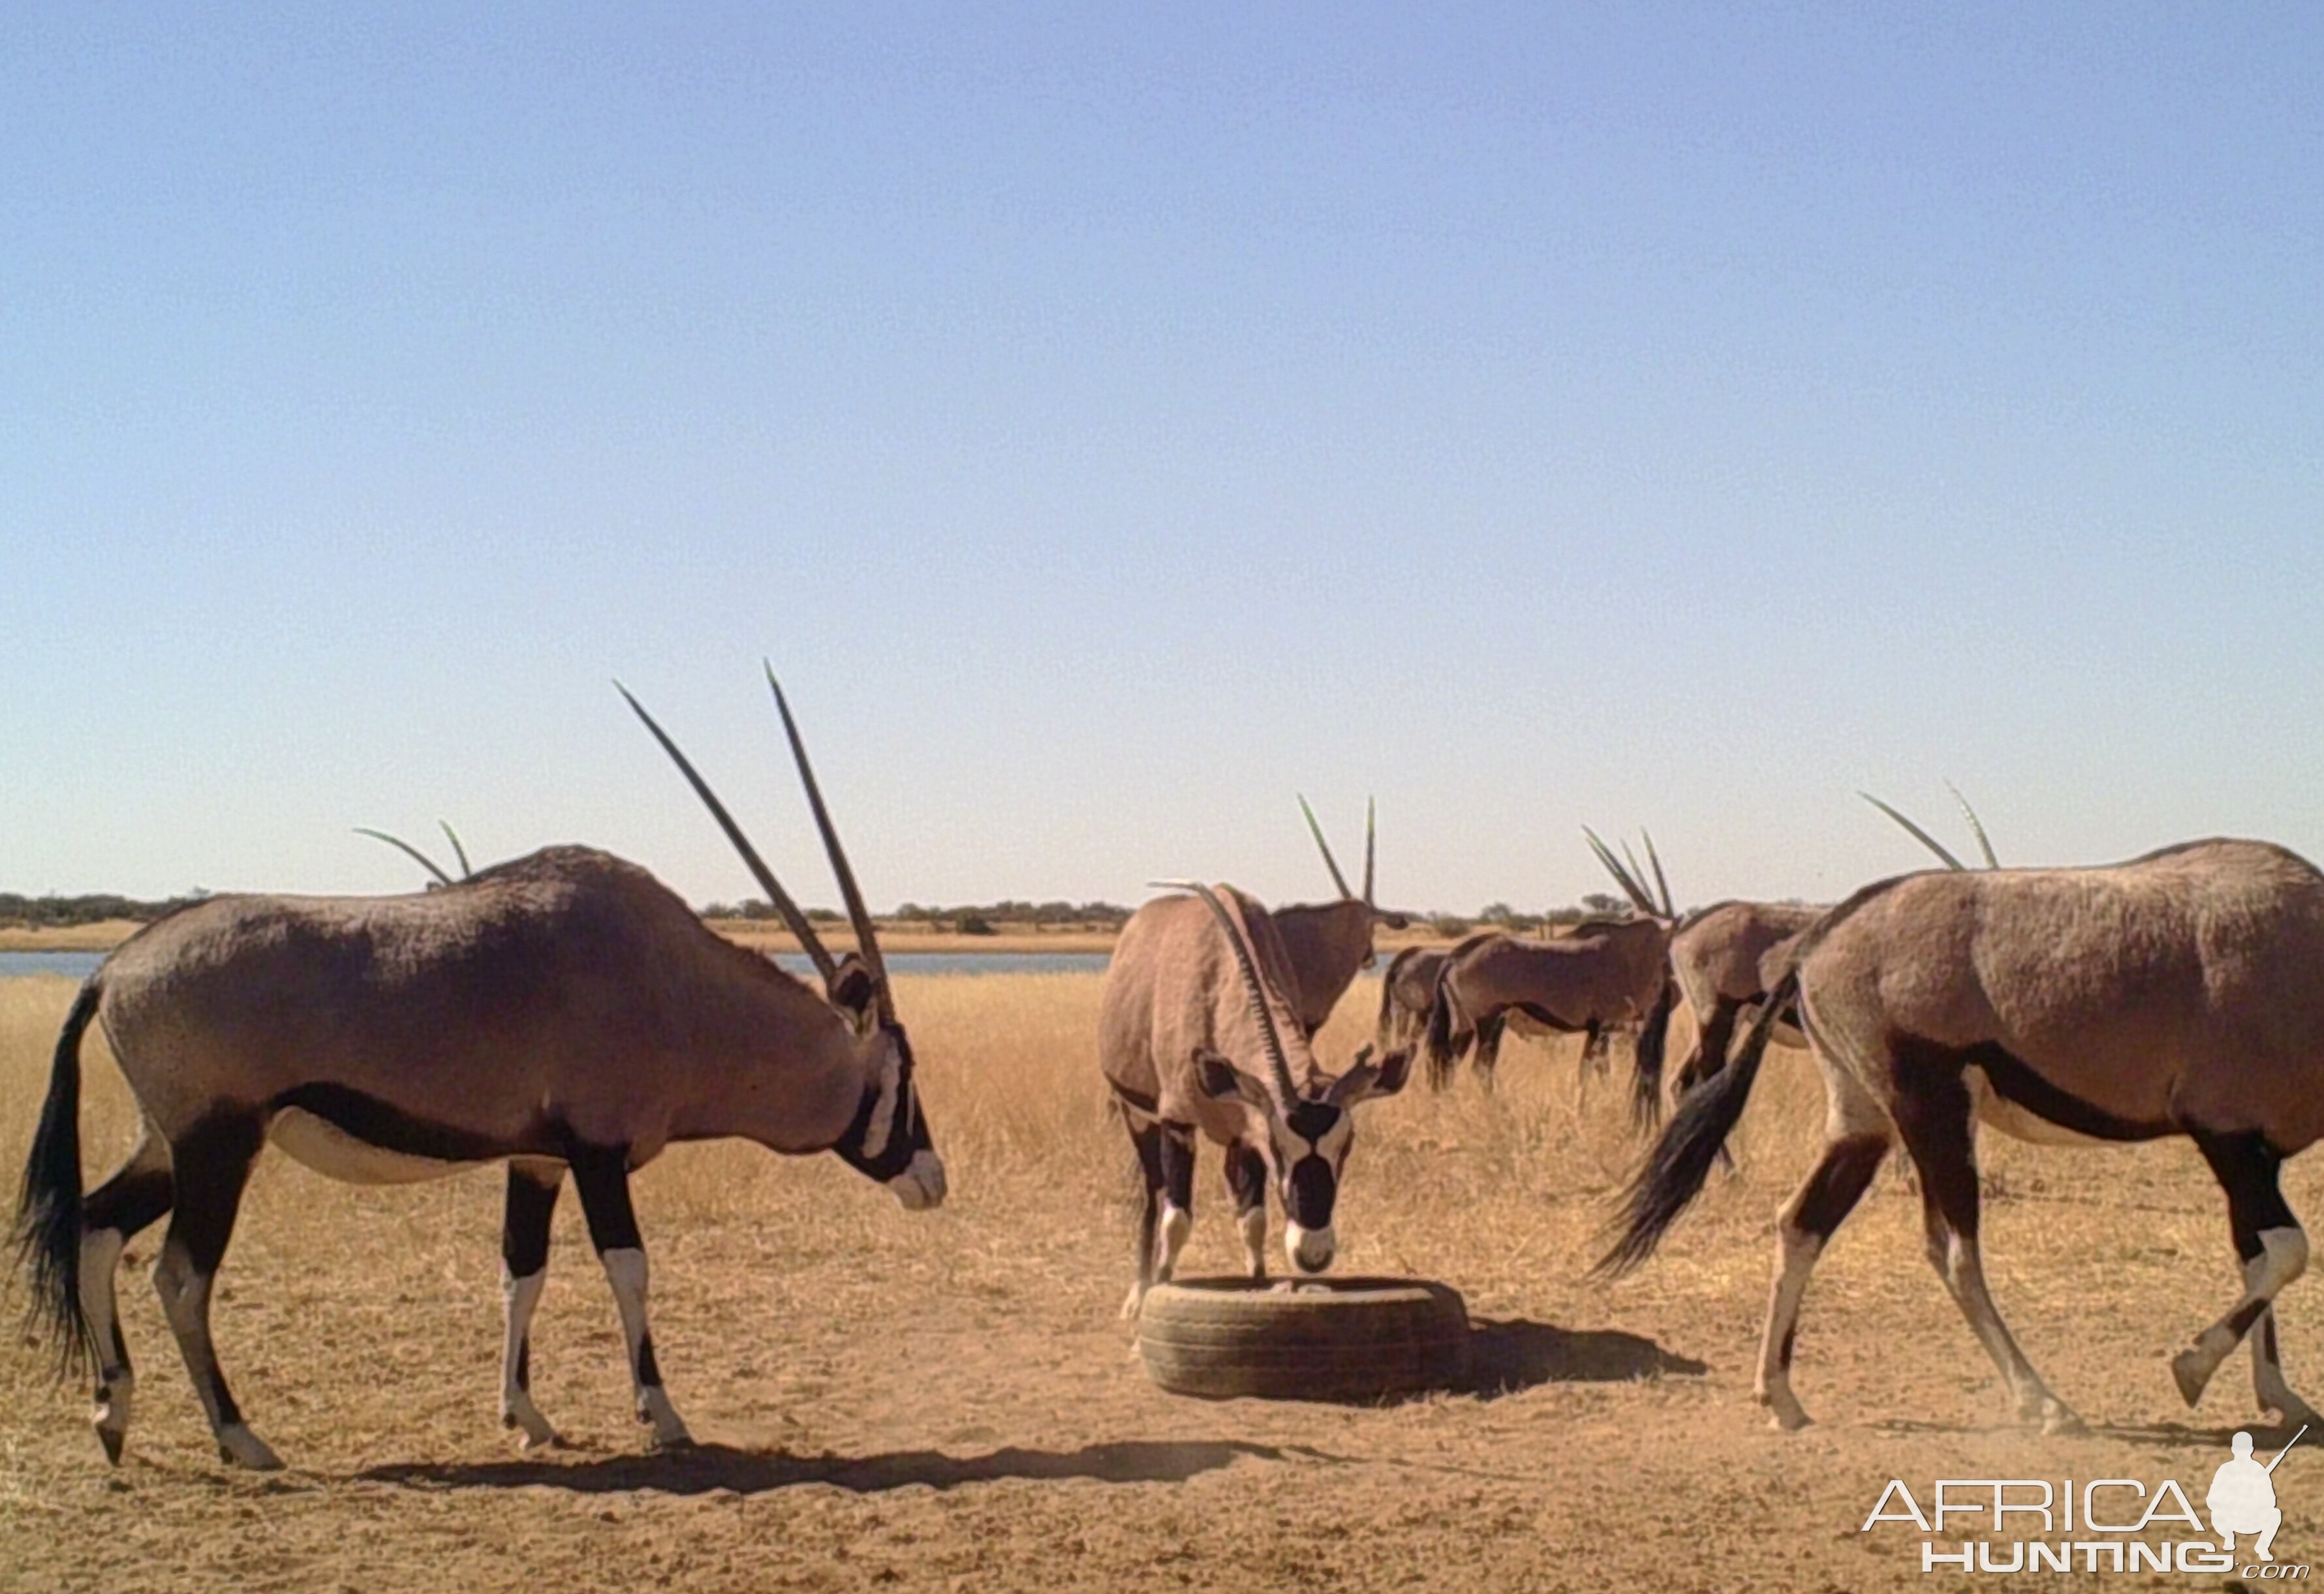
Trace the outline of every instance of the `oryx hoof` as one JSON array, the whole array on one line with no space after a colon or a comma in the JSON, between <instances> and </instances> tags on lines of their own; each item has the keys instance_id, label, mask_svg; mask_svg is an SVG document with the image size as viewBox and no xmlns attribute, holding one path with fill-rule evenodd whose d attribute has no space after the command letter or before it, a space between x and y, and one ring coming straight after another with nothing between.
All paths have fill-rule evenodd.
<instances>
[{"instance_id":1,"label":"oryx hoof","mask_svg":"<svg viewBox=\"0 0 2324 1594\"><path fill-rule=\"evenodd\" d=\"M254 1470L264 1471L281 1470L284 1464L265 1442L258 1438L246 1425L237 1424L217 1430L217 1436L221 1459L229 1464Z\"/></svg>"},{"instance_id":2,"label":"oryx hoof","mask_svg":"<svg viewBox=\"0 0 2324 1594\"><path fill-rule=\"evenodd\" d=\"M2190 1349L2174 1355L2171 1365L2172 1376L2185 1405L2190 1408L2196 1406L2216 1368L2216 1364L2199 1349Z\"/></svg>"},{"instance_id":3,"label":"oryx hoof","mask_svg":"<svg viewBox=\"0 0 2324 1594\"><path fill-rule=\"evenodd\" d=\"M1755 1396L1757 1403L1769 1409L1769 1427L1775 1431L1788 1433L1797 1432L1810 1425L1812 1420L1794 1396L1786 1390L1759 1390Z\"/></svg>"},{"instance_id":4,"label":"oryx hoof","mask_svg":"<svg viewBox=\"0 0 2324 1594\"><path fill-rule=\"evenodd\" d=\"M100 1422L95 1428L109 1464L116 1466L120 1463L125 1442L125 1428L110 1426Z\"/></svg>"},{"instance_id":5,"label":"oryx hoof","mask_svg":"<svg viewBox=\"0 0 2324 1594\"><path fill-rule=\"evenodd\" d=\"M2041 1414L2041 1425L2044 1435L2072 1436L2085 1436L2089 1431L2086 1424L2078 1414L2062 1404L2052 1400Z\"/></svg>"}]
</instances>

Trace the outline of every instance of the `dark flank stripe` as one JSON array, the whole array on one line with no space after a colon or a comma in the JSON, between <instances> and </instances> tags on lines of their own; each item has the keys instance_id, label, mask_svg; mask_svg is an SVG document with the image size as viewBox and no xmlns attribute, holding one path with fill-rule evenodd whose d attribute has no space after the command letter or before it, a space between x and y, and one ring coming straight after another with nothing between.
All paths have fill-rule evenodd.
<instances>
[{"instance_id":1,"label":"dark flank stripe","mask_svg":"<svg viewBox=\"0 0 2324 1594\"><path fill-rule=\"evenodd\" d=\"M364 1092L333 1083L318 1082L300 1085L278 1096L268 1105L276 1111L292 1107L312 1113L352 1138L384 1151L445 1163L470 1163L492 1160L527 1147L512 1147L495 1138L411 1114Z\"/></svg>"}]
</instances>

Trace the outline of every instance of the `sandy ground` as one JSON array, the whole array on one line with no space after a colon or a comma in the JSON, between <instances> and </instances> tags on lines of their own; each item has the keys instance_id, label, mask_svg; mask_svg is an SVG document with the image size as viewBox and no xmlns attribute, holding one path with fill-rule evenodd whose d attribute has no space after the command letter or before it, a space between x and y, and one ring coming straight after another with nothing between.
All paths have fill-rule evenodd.
<instances>
[{"instance_id":1,"label":"sandy ground","mask_svg":"<svg viewBox=\"0 0 2324 1594\"><path fill-rule=\"evenodd\" d=\"M661 1366L702 1446L649 1455L630 1417L614 1313L567 1195L534 1347L535 1391L569 1447L519 1453L496 1424L498 1175L389 1190L336 1186L273 1155L263 1161L223 1276L216 1319L225 1365L254 1424L291 1464L268 1478L222 1468L143 1274L160 1231L138 1243L122 1290L142 1380L128 1460L109 1470L86 1424L86 1390L59 1387L20 1337L0 1360L0 1587L32 1589L1853 1589L1961 1584L1921 1574L1917 1531L1858 1528L1888 1479L1964 1478L2178 1479L2197 1497L2252 1407L2245 1359L2229 1361L2199 1413L2177 1400L2165 1359L2234 1298L2222 1205L2190 1149L1994 1151L1987 1251L1996 1295L2037 1365L2094 1425L2090 1436L2046 1438L2011 1424L1993 1371L1921 1257L1917 1197L1886 1174L1818 1272L1800 1336L1798 1389L1821 1423L1796 1437L1766 1432L1748 1394L1777 1205L1809 1158L1821 1096L1801 1054L1776 1053L1737 1143L1743 1156L1641 1274L1611 1287L1583 1276L1608 1193L1633 1153L1612 1088L1578 1086L1572 1047L1511 1044L1501 1095L1411 1093L1374 1109L1353 1156L1341 1270L1433 1276L1464 1291L1478 1331L1479 1387L1384 1407L1183 1400L1147 1384L1116 1313L1130 1270L1117 1137L1084 1089L1093 980L1039 987L1071 994L1053 1032L1028 1019L1023 1060L944 1061L965 998L910 992L936 1127L956 1121L952 1203L914 1217L829 1157L788 1162L741 1147L683 1147L639 1177ZM17 1165L68 984L49 981L0 1016L0 1153ZM2324 1558L2324 1443L2278 1473L2285 1559ZM1235 1254L1213 1157L1202 1166L1190 1272L1225 1271ZM1065 1115L1012 1140L970 1097L1062 1082ZM2318 1395L2318 1310L2305 1284L2292 1291L2283 1350L2293 1382ZM119 1097L93 1076L91 1179L122 1144ZM2319 1212L2319 1166L2294 1165L2294 1205ZM2217 1588L2229 1578L2107 1579Z\"/></svg>"}]
</instances>

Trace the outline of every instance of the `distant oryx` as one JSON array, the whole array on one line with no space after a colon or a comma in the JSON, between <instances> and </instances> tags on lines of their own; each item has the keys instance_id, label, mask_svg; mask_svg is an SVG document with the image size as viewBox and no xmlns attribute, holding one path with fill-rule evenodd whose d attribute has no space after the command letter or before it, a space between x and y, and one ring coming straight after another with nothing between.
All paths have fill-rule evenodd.
<instances>
[{"instance_id":1,"label":"distant oryx","mask_svg":"<svg viewBox=\"0 0 2324 1594\"><path fill-rule=\"evenodd\" d=\"M1312 1274L1328 1268L1335 1251L1333 1210L1353 1135L1352 1109L1368 1099L1396 1093L1406 1082L1409 1051L1390 1052L1375 1062L1368 1046L1337 1078L1320 1068L1289 995L1290 968L1280 934L1266 908L1232 887L1164 881L1184 893L1151 900L1131 916L1116 943L1102 991L1100 1065L1128 1126L1143 1175L1143 1197L1137 1233L1137 1275L1124 1313L1134 1317L1150 1285L1169 1280L1191 1228L1196 1133L1225 1149L1225 1171L1251 1277L1265 1277L1266 1189L1272 1181L1286 1212L1285 1250L1295 1270Z\"/></svg>"},{"instance_id":2,"label":"distant oryx","mask_svg":"<svg viewBox=\"0 0 2324 1594\"><path fill-rule=\"evenodd\" d=\"M1314 814L1302 795L1298 801L1341 897L1333 903L1280 907L1270 910L1288 956L1298 1019L1308 1036L1318 1032L1358 972L1374 962L1373 934L1377 926L1403 930L1409 921L1405 915L1378 909L1374 903L1375 826L1373 806L1368 799L1362 896L1351 893Z\"/></svg>"},{"instance_id":3,"label":"distant oryx","mask_svg":"<svg viewBox=\"0 0 2324 1594\"><path fill-rule=\"evenodd\" d=\"M1811 927L1729 1069L1687 1096L1628 1189L1622 1232L1600 1267L1618 1273L1644 1260L1696 1193L1748 1099L1776 1013L1795 1000L1829 1097L1823 1155L1781 1214L1776 1272L1762 1344L1757 1395L1784 1429L1808 1421L1788 1384L1794 1326L1812 1264L1893 1146L1902 1145L1920 1175L1929 1258L2010 1387L2020 1415L2056 1431L2077 1423L2021 1352L1988 1296L1980 1262L1974 1118L2013 1134L2026 1127L2117 1142L2189 1136L2222 1184L2245 1285L2236 1305L2172 1363L2181 1395L2192 1405L2222 1360L2249 1335L2256 1397L2289 1423L2319 1420L2283 1381L2271 1304L2307 1264L2308 1242L2277 1188L2280 1165L2324 1134L2324 874L2282 848L2246 840L2187 843L2110 868L1926 871L1866 887Z\"/></svg>"},{"instance_id":4,"label":"distant oryx","mask_svg":"<svg viewBox=\"0 0 2324 1594\"><path fill-rule=\"evenodd\" d=\"M252 1165L268 1138L316 1170L354 1182L402 1182L505 1159L503 1423L536 1444L556 1436L529 1395L528 1326L543 1284L552 1210L568 1166L622 1318L638 1414L662 1445L688 1438L663 1388L647 1322L647 1260L631 1204L627 1176L673 1142L741 1136L792 1155L830 1149L915 1209L936 1206L946 1193L876 940L779 686L778 709L862 950L835 960L673 742L630 700L725 829L824 976L822 993L711 932L684 902L637 866L586 847L552 847L420 895L368 898L213 897L153 923L123 944L84 984L67 1018L26 1169L16 1222L20 1256L65 1368L97 1361L96 1428L108 1457L118 1461L130 1418L133 1374L117 1319L113 1276L124 1242L166 1213L171 1218L153 1278L225 1460L255 1469L281 1464L243 1419L217 1365L208 1322L212 1286ZM92 1020L101 1022L141 1110L143 1135L123 1167L84 1196L78 1119L80 1042Z\"/></svg>"},{"instance_id":5,"label":"distant oryx","mask_svg":"<svg viewBox=\"0 0 2324 1594\"><path fill-rule=\"evenodd\" d=\"M1634 862L1627 870L1594 834L1585 831L1593 848L1631 898L1637 917L1586 921L1558 938L1536 942L1493 932L1469 938L1448 954L1439 972L1426 1032L1427 1072L1433 1088L1446 1085L1461 1054L1474 1046L1474 1069L1489 1089L1501 1037L1510 1016L1518 1013L1554 1030L1585 1033L1584 1062L1601 1056L1607 1030L1637 1023L1637 1069L1658 1080L1668 1019L1676 994L1667 966L1667 947L1675 915L1649 838L1647 844L1662 897L1650 896Z\"/></svg>"}]
</instances>

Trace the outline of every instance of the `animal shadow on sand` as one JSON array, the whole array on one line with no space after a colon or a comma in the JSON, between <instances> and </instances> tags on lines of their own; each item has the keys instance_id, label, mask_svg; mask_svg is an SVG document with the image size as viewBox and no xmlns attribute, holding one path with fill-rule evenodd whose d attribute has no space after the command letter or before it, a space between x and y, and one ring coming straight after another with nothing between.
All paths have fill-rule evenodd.
<instances>
[{"instance_id":1,"label":"animal shadow on sand","mask_svg":"<svg viewBox=\"0 0 2324 1594\"><path fill-rule=\"evenodd\" d=\"M2248 1432L2263 1451L2290 1444L2301 1425L2296 1422L2280 1422L2257 1414L2246 1421L2220 1426L2201 1426L2176 1421L2116 1423L2088 1418L2084 1433L2064 1437L2109 1440L2128 1444L2165 1449L2227 1450L2236 1432ZM1894 1417L1866 1424L1876 1431L1887 1433L1952 1436L2011 1432L2037 1433L2026 1424L1997 1416L1989 1424L1933 1422Z\"/></svg>"},{"instance_id":2,"label":"animal shadow on sand","mask_svg":"<svg viewBox=\"0 0 2324 1594\"><path fill-rule=\"evenodd\" d=\"M643 1491L699 1496L724 1490L744 1496L808 1484L824 1484L866 1495L920 1484L940 1490L1008 1479L1043 1480L1087 1479L1110 1483L1181 1482L1246 1458L1276 1461L1293 1460L1292 1449L1232 1441L1130 1441L1092 1444L1069 1452L1010 1447L965 1458L925 1449L866 1456L796 1455L703 1442L657 1452L571 1462L519 1458L483 1463L383 1465L356 1474L363 1480L419 1488L450 1488L545 1487L586 1494Z\"/></svg>"},{"instance_id":3,"label":"animal shadow on sand","mask_svg":"<svg viewBox=\"0 0 2324 1594\"><path fill-rule=\"evenodd\" d=\"M1471 1321L1466 1370L1451 1390L1489 1400L1546 1383L1626 1382L1665 1376L1702 1376L1708 1364L1668 1351L1646 1337L1614 1330L1567 1330L1523 1319Z\"/></svg>"}]
</instances>

